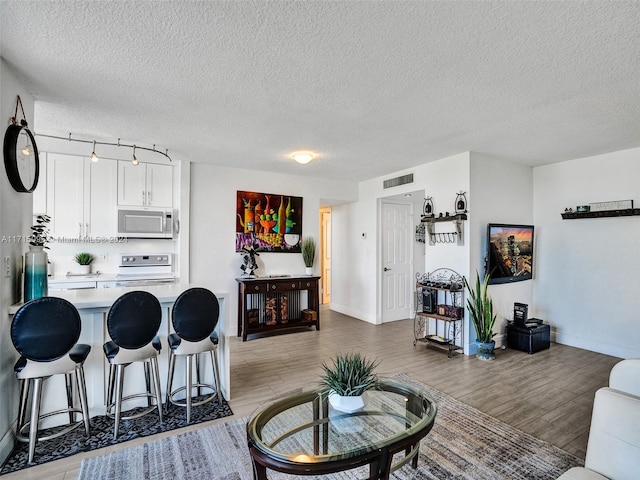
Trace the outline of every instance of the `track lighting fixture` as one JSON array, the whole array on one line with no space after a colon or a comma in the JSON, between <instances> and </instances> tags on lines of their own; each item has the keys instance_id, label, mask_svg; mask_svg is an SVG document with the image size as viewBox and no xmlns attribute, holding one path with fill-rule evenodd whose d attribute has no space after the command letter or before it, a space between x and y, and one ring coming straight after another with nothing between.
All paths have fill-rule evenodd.
<instances>
[{"instance_id":1,"label":"track lighting fixture","mask_svg":"<svg viewBox=\"0 0 640 480\"><path fill-rule=\"evenodd\" d=\"M93 144L93 149L90 159L91 157L91 161L94 162L94 163L99 161L99 158L95 152L96 141L94 139Z\"/></svg>"},{"instance_id":2,"label":"track lighting fixture","mask_svg":"<svg viewBox=\"0 0 640 480\"><path fill-rule=\"evenodd\" d=\"M135 151L137 149L144 150L160 154L167 158L170 162L172 160L168 153L168 149L163 152L156 149L156 145L154 143L153 148L143 147L135 145L121 143L119 138L117 142L107 142L92 140L87 140L71 138L72 134L70 132L68 137L61 137L59 136L34 133L34 135L49 138L77 142L93 144L93 150L90 157L93 162L98 162L99 158L95 152L96 145L101 145L119 147L133 148L134 151L132 161L133 165L138 165L140 161L136 158ZM28 143L23 147L22 151L24 155L29 155L31 147Z\"/></svg>"},{"instance_id":3,"label":"track lighting fixture","mask_svg":"<svg viewBox=\"0 0 640 480\"><path fill-rule=\"evenodd\" d=\"M132 164L135 166L139 165L139 161L136 157L135 153L136 149L136 145L133 145L133 153Z\"/></svg>"}]
</instances>

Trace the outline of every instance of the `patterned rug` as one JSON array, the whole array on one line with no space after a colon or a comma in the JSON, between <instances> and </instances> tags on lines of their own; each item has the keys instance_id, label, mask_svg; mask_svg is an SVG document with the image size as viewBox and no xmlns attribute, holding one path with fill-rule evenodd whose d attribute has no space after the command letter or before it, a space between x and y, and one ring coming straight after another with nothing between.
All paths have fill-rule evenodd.
<instances>
[{"instance_id":1,"label":"patterned rug","mask_svg":"<svg viewBox=\"0 0 640 480\"><path fill-rule=\"evenodd\" d=\"M392 478L398 480L452 480L471 479L476 480L555 479L571 467L584 464L581 460L554 446L524 433L441 392L404 376L395 377L429 392L439 406L434 428L421 442L418 470L407 465L393 473ZM252 468L246 444L246 419L238 419L100 456L83 460L78 480L122 480L136 478L147 478L157 480L189 479L230 480L253 480ZM296 478L332 480L351 480L368 476L368 468L364 467L321 477L297 477L269 471L270 479L277 480Z\"/></svg>"},{"instance_id":2,"label":"patterned rug","mask_svg":"<svg viewBox=\"0 0 640 480\"><path fill-rule=\"evenodd\" d=\"M31 466L45 463L67 457L75 454L122 443L137 438L177 429L187 426L184 408L170 404L168 412L164 414L164 421L160 425L158 414L153 412L138 418L121 422L118 440L113 440L113 419L103 416L92 417L90 421L91 431L91 437L86 437L83 426L78 427L69 433L55 439L39 442L36 447L36 453L33 465L27 465L28 451L28 443L17 443L0 470L1 475ZM232 415L233 413L225 400L220 404L216 398L212 401L192 408L191 417L191 425ZM41 435L50 433L56 429L42 430ZM137 409L122 413L128 415L135 413Z\"/></svg>"}]
</instances>

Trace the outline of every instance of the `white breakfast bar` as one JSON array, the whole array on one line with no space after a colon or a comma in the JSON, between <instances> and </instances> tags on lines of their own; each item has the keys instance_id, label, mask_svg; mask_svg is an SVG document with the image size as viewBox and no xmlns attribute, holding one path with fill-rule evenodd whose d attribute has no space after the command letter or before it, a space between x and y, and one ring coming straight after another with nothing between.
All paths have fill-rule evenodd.
<instances>
[{"instance_id":1,"label":"white breakfast bar","mask_svg":"<svg viewBox=\"0 0 640 480\"><path fill-rule=\"evenodd\" d=\"M106 315L114 301L123 294L135 290L144 290L156 296L161 304L163 313L161 326L158 335L163 343L159 362L163 399L166 393L166 385L168 369L168 353L167 336L173 331L170 319L170 312L176 298L184 291L197 285L175 283L153 286L137 287L69 290L50 292L50 295L68 300L78 309L82 322L82 331L78 342L91 345L91 352L85 363L85 370L90 416L105 415L106 387L108 376L108 365L103 352L103 345L109 338L106 325ZM217 351L221 381L221 388L225 399L230 400L230 359L227 335L228 320L227 293L214 292L219 301L220 309L219 321L216 330L219 336L219 342ZM58 405L60 401L64 404L64 379L57 383L55 378L51 378L51 385L45 382L45 389L60 389L60 395L43 395L43 412ZM125 371L125 395L127 390L140 389L140 385L144 385L144 369L138 365L132 365ZM177 362L174 384L183 381L184 366ZM206 383L214 383L209 361L204 370ZM12 315L20 308L21 304L10 306L8 313ZM135 406L134 402L123 407Z\"/></svg>"}]
</instances>

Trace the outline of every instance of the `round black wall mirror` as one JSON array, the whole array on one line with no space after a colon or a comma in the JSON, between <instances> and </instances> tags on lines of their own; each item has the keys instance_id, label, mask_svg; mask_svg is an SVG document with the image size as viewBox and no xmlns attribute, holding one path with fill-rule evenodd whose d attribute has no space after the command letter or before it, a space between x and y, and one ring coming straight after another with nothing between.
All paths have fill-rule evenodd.
<instances>
[{"instance_id":1,"label":"round black wall mirror","mask_svg":"<svg viewBox=\"0 0 640 480\"><path fill-rule=\"evenodd\" d=\"M27 193L33 192L38 183L39 173L39 155L34 137L23 120L22 124L13 124L8 127L5 134L3 149L5 168L9 181L16 192Z\"/></svg>"}]
</instances>

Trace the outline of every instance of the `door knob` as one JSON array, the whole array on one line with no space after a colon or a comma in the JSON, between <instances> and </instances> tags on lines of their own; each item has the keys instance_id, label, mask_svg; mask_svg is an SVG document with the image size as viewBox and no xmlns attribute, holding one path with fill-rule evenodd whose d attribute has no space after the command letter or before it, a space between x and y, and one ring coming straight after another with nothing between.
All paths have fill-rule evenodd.
<instances>
[{"instance_id":1,"label":"door knob","mask_svg":"<svg viewBox=\"0 0 640 480\"><path fill-rule=\"evenodd\" d=\"M391 270L390 268L385 267L384 270L385 272Z\"/></svg>"}]
</instances>

